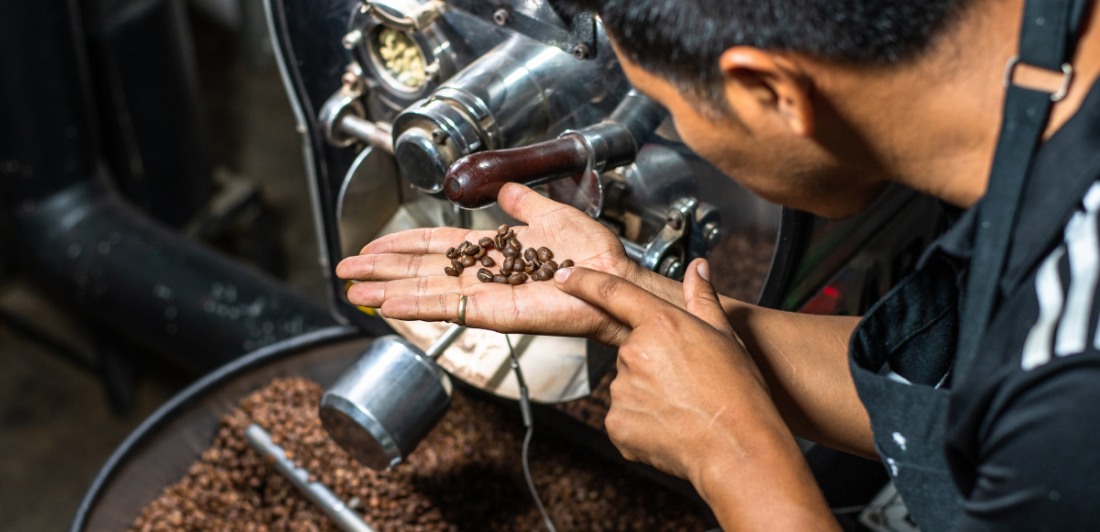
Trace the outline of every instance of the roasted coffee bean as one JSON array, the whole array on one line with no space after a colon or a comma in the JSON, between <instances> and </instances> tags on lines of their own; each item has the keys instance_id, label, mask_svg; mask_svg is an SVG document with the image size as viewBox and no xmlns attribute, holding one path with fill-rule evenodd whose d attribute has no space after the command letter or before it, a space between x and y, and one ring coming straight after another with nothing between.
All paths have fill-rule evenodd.
<instances>
[{"instance_id":1,"label":"roasted coffee bean","mask_svg":"<svg viewBox=\"0 0 1100 532\"><path fill-rule=\"evenodd\" d=\"M508 229L510 230L503 235L502 236L505 241L515 237L515 233L513 229Z\"/></svg>"},{"instance_id":2,"label":"roasted coffee bean","mask_svg":"<svg viewBox=\"0 0 1100 532\"><path fill-rule=\"evenodd\" d=\"M503 284L507 284L508 282L507 277L503 275L499 274L495 274L493 278L493 282Z\"/></svg>"},{"instance_id":3,"label":"roasted coffee bean","mask_svg":"<svg viewBox=\"0 0 1100 532\"><path fill-rule=\"evenodd\" d=\"M514 260L512 270L515 272L522 272L526 269L527 263L521 258L517 256Z\"/></svg>"},{"instance_id":4,"label":"roasted coffee bean","mask_svg":"<svg viewBox=\"0 0 1100 532\"><path fill-rule=\"evenodd\" d=\"M451 262L451 266L457 273L461 274L464 269L464 265L458 260L456 259L452 259Z\"/></svg>"},{"instance_id":5,"label":"roasted coffee bean","mask_svg":"<svg viewBox=\"0 0 1100 532\"><path fill-rule=\"evenodd\" d=\"M493 258L487 255L481 258L481 264L486 267L491 267L495 266L495 262Z\"/></svg>"},{"instance_id":6,"label":"roasted coffee bean","mask_svg":"<svg viewBox=\"0 0 1100 532\"><path fill-rule=\"evenodd\" d=\"M461 274L453 268L451 267L445 267L444 270L447 276L457 277Z\"/></svg>"},{"instance_id":7,"label":"roasted coffee bean","mask_svg":"<svg viewBox=\"0 0 1100 532\"><path fill-rule=\"evenodd\" d=\"M518 248L514 247L510 245L508 245L502 250L502 254L506 257L515 258L519 253Z\"/></svg>"},{"instance_id":8,"label":"roasted coffee bean","mask_svg":"<svg viewBox=\"0 0 1100 532\"><path fill-rule=\"evenodd\" d=\"M498 235L503 235L509 232L510 228L508 224L503 224L498 227L497 232Z\"/></svg>"},{"instance_id":9,"label":"roasted coffee bean","mask_svg":"<svg viewBox=\"0 0 1100 532\"><path fill-rule=\"evenodd\" d=\"M447 258L452 259L456 258L458 256L455 248L453 247L452 247L447 249L446 256Z\"/></svg>"},{"instance_id":10,"label":"roasted coffee bean","mask_svg":"<svg viewBox=\"0 0 1100 532\"><path fill-rule=\"evenodd\" d=\"M497 249L502 251L504 247L504 241L502 236L497 234L494 238L494 247Z\"/></svg>"},{"instance_id":11,"label":"roasted coffee bean","mask_svg":"<svg viewBox=\"0 0 1100 532\"><path fill-rule=\"evenodd\" d=\"M480 259L486 256L488 252L488 248L484 247L478 246L480 248L479 252L473 255L475 259Z\"/></svg>"},{"instance_id":12,"label":"roasted coffee bean","mask_svg":"<svg viewBox=\"0 0 1100 532\"><path fill-rule=\"evenodd\" d=\"M464 255L475 256L481 252L481 247L476 244L470 244L464 251Z\"/></svg>"},{"instance_id":13,"label":"roasted coffee bean","mask_svg":"<svg viewBox=\"0 0 1100 532\"><path fill-rule=\"evenodd\" d=\"M501 532L539 529L542 519L533 504L483 504L479 501L522 501L508 472L518 467L522 447L515 437L517 425L514 408L468 396L456 389L445 417L402 464L387 471L367 470L331 441L316 417L324 388L304 378L275 379L269 385L240 399L239 405L221 416L210 445L175 483L149 495L151 500L132 523L131 532L177 531L200 532L316 531L335 532L339 530L320 508L308 500L248 444L244 433L253 422L267 429L276 444L380 532L451 532L462 530ZM641 530L659 532L706 529L690 503L652 484L623 474L621 468L591 453L548 437L535 442L530 469L550 512L567 520L571 530ZM614 370L588 399L566 403L558 408L585 422L595 418L602 424L610 398L607 385ZM430 479L454 479L459 473L463 489L452 498L439 496L440 485Z\"/></svg>"},{"instance_id":14,"label":"roasted coffee bean","mask_svg":"<svg viewBox=\"0 0 1100 532\"><path fill-rule=\"evenodd\" d=\"M540 247L537 252L540 261L545 262L553 258L553 252L549 248L545 247Z\"/></svg>"},{"instance_id":15,"label":"roasted coffee bean","mask_svg":"<svg viewBox=\"0 0 1100 532\"><path fill-rule=\"evenodd\" d=\"M517 250L521 250L522 246L520 242L514 237L508 239L507 244L508 245L513 247Z\"/></svg>"},{"instance_id":16,"label":"roasted coffee bean","mask_svg":"<svg viewBox=\"0 0 1100 532\"><path fill-rule=\"evenodd\" d=\"M477 277L480 281L485 282L493 282L494 274L489 270L485 268L481 268L477 273Z\"/></svg>"},{"instance_id":17,"label":"roasted coffee bean","mask_svg":"<svg viewBox=\"0 0 1100 532\"><path fill-rule=\"evenodd\" d=\"M515 258L511 256L506 256L501 265L502 273L507 272L511 272L514 264Z\"/></svg>"},{"instance_id":18,"label":"roasted coffee bean","mask_svg":"<svg viewBox=\"0 0 1100 532\"><path fill-rule=\"evenodd\" d=\"M559 268L569 268L574 266L574 262L570 259L565 260L560 263Z\"/></svg>"},{"instance_id":19,"label":"roasted coffee bean","mask_svg":"<svg viewBox=\"0 0 1100 532\"><path fill-rule=\"evenodd\" d=\"M526 261L531 262L537 259L537 250L529 247L523 251L523 255Z\"/></svg>"},{"instance_id":20,"label":"roasted coffee bean","mask_svg":"<svg viewBox=\"0 0 1100 532\"><path fill-rule=\"evenodd\" d=\"M470 242L466 241L463 241L460 245L456 251L458 255L462 255L465 254L466 249L470 246Z\"/></svg>"},{"instance_id":21,"label":"roasted coffee bean","mask_svg":"<svg viewBox=\"0 0 1100 532\"><path fill-rule=\"evenodd\" d=\"M534 279L538 281L546 281L552 278L554 274L549 270L544 268L537 270L533 276Z\"/></svg>"},{"instance_id":22,"label":"roasted coffee bean","mask_svg":"<svg viewBox=\"0 0 1100 532\"><path fill-rule=\"evenodd\" d=\"M477 261L473 256L468 255L464 255L461 259L459 259L464 267L471 267L475 265Z\"/></svg>"},{"instance_id":23,"label":"roasted coffee bean","mask_svg":"<svg viewBox=\"0 0 1100 532\"><path fill-rule=\"evenodd\" d=\"M488 248L492 246L493 244L493 239L489 237L482 237L481 239L480 237L478 244L483 248Z\"/></svg>"},{"instance_id":24,"label":"roasted coffee bean","mask_svg":"<svg viewBox=\"0 0 1100 532\"><path fill-rule=\"evenodd\" d=\"M542 267L548 269L552 272L556 272L559 268L559 266L554 260L550 259L550 260L545 261Z\"/></svg>"},{"instance_id":25,"label":"roasted coffee bean","mask_svg":"<svg viewBox=\"0 0 1100 532\"><path fill-rule=\"evenodd\" d=\"M533 263L527 263L527 267L523 271L529 275L531 275L538 270L537 266Z\"/></svg>"},{"instance_id":26,"label":"roasted coffee bean","mask_svg":"<svg viewBox=\"0 0 1100 532\"><path fill-rule=\"evenodd\" d=\"M507 278L507 283L511 285L519 285L523 283L527 280L527 275L523 273L514 273Z\"/></svg>"}]
</instances>

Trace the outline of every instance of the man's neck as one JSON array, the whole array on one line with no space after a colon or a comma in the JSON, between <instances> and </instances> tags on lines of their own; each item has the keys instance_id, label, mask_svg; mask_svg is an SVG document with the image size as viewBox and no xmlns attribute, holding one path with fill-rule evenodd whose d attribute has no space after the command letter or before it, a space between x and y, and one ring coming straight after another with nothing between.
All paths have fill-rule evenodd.
<instances>
[{"instance_id":1,"label":"man's neck","mask_svg":"<svg viewBox=\"0 0 1100 532\"><path fill-rule=\"evenodd\" d=\"M1004 95L1002 79L1006 62L1016 54L1024 0L977 0L927 53L911 63L886 69L853 69L816 79L824 96L845 95L833 101L838 111L852 124L854 130L862 133L886 177L964 208L972 205L984 194L1000 127ZM1073 63L1076 75L1067 97L1055 105L1047 130L1048 138L1076 112L1100 70L1100 37L1098 12L1090 14Z\"/></svg>"}]
</instances>

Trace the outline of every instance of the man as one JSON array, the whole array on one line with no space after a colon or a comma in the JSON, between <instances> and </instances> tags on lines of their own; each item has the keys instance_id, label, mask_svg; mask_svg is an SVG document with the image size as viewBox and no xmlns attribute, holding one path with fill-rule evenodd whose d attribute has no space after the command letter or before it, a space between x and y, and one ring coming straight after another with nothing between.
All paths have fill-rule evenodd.
<instances>
[{"instance_id":1,"label":"man","mask_svg":"<svg viewBox=\"0 0 1100 532\"><path fill-rule=\"evenodd\" d=\"M1100 68L1099 13L1086 11L1075 53L1066 58L1075 75L1049 115L1028 111L1044 141L1032 164L1027 150L1011 150L1016 121L999 134L1005 98L1004 79L1052 94L1070 77L1013 61L1022 33L1078 27L1074 17L1024 16L1025 0L561 0L569 6L599 11L625 71L636 88L668 107L684 143L745 186L768 200L830 217L846 217L864 208L889 181L911 186L966 212L924 258L918 270L863 319L801 315L764 309L715 295L705 260L690 264L682 286L629 262L615 236L582 214L517 185L506 185L498 199L505 211L526 224L516 236L574 259L578 267L558 271L554 283L530 283L517 287L479 283L470 272L458 278L442 276L447 246L483 235L449 228L398 233L379 239L339 265L339 276L363 281L349 290L349 299L393 318L456 321L460 297L467 297L466 324L501 331L586 336L621 348L606 429L625 456L691 480L726 530L837 530L791 434L855 454L881 458L923 530L1082 530L1100 527L1100 363L1095 297L1100 264L1097 217L1100 207L1100 162L1091 149L1100 138L1100 88L1092 88ZM1005 268L969 270L971 256L984 261L989 224L977 208L993 173L1001 173L1033 174L1017 214ZM966 294L984 280L1000 292L990 321L975 320ZM965 345L967 320L979 323L974 360L956 355L961 323ZM995 151L999 162L1024 154L1023 164L993 166Z\"/></svg>"}]
</instances>

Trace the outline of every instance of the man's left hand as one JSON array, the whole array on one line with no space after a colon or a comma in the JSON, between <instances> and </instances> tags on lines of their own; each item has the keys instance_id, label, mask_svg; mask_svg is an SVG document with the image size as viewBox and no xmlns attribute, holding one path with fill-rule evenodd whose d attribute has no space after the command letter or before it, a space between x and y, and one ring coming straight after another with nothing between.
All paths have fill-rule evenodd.
<instances>
[{"instance_id":1,"label":"man's left hand","mask_svg":"<svg viewBox=\"0 0 1100 532\"><path fill-rule=\"evenodd\" d=\"M683 286L686 311L615 275L578 267L559 270L554 281L564 291L602 309L632 330L620 347L617 364L618 374L611 386L612 404L605 423L610 438L627 459L641 461L692 482L728 530L833 530L836 525L791 434L772 401L763 376L734 333L709 280L709 264L700 258L688 266Z\"/></svg>"}]
</instances>

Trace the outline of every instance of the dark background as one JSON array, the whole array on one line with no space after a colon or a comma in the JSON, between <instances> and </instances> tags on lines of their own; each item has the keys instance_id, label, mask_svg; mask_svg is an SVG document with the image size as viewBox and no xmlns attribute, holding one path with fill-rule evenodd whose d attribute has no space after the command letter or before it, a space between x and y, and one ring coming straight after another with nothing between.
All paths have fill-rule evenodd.
<instances>
[{"instance_id":1,"label":"dark background","mask_svg":"<svg viewBox=\"0 0 1100 532\"><path fill-rule=\"evenodd\" d=\"M99 378L32 340L0 323L0 530L8 532L66 530L84 493L98 469L114 449L138 423L189 381L175 369L141 357L134 409L123 417L112 413ZM215 179L233 175L256 182L274 215L271 229L281 247L285 280L296 290L323 305L325 287L317 261L317 252L298 133L276 66L262 46L245 44L241 33L199 9L188 7L187 14L196 52ZM35 324L82 349L93 349L93 336L85 324L51 301L39 295L17 271L0 276L0 308Z\"/></svg>"}]
</instances>

